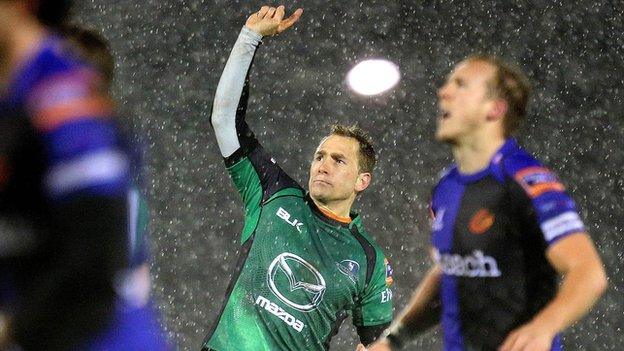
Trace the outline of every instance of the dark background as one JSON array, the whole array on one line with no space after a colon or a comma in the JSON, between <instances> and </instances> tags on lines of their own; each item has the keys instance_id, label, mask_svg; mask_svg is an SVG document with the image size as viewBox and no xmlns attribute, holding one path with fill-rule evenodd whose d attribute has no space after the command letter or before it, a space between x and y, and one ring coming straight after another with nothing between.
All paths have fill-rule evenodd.
<instances>
[{"instance_id":1,"label":"dark background","mask_svg":"<svg viewBox=\"0 0 624 351\"><path fill-rule=\"evenodd\" d=\"M518 64L527 72L535 88L529 118L519 137L521 143L559 174L575 199L608 269L610 287L591 314L564 333L568 350L619 350L624 344L624 229L623 213L624 120L621 96L624 92L624 29L623 2L567 1L470 2L466 1L289 1L286 8L304 7L305 13L295 28L276 38L266 38L256 58L248 122L287 172L305 185L312 153L330 122L358 123L374 134L379 157L374 183L356 205L367 227L387 253L395 271L395 302L398 310L406 304L410 293L428 267L428 199L438 173L451 161L449 148L434 142L435 91L454 63L475 52L495 53ZM209 121L211 103L221 70L246 16L263 4L257 1L177 1L147 0L143 1L95 0L79 2L74 20L100 31L109 39L117 61L117 76L114 91L124 115L144 136L149 153L146 168L151 177L146 189L150 195L154 291L167 331L182 349L198 349L208 328L216 317L237 258L237 238L242 226L242 204L227 178ZM402 81L395 89L378 98L362 98L349 92L345 84L346 73L357 61L370 57L391 59L401 67ZM355 333L347 322L332 344L336 350L354 350ZM440 331L435 330L419 338L410 349L425 350L440 349Z\"/></svg>"}]
</instances>

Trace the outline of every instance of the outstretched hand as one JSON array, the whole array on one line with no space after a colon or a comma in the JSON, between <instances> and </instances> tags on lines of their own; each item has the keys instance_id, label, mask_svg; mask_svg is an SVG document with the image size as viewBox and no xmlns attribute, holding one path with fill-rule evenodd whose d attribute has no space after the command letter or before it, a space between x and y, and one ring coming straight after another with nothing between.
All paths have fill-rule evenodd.
<instances>
[{"instance_id":1,"label":"outstretched hand","mask_svg":"<svg viewBox=\"0 0 624 351\"><path fill-rule=\"evenodd\" d=\"M289 28L299 20L303 12L303 9L299 8L288 18L284 19L285 11L285 7L282 5L276 8L274 7L264 6L257 12L250 15L245 24L248 28L263 36L268 36L282 33L284 31Z\"/></svg>"}]
</instances>

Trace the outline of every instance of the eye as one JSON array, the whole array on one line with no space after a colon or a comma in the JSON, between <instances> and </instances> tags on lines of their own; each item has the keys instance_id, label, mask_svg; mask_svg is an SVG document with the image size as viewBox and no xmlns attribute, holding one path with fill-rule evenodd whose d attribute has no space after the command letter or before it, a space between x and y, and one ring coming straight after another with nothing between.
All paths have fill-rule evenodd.
<instances>
[{"instance_id":1,"label":"eye","mask_svg":"<svg viewBox=\"0 0 624 351\"><path fill-rule=\"evenodd\" d=\"M322 155L321 154L317 154L314 158L314 160L319 161L322 159Z\"/></svg>"},{"instance_id":2,"label":"eye","mask_svg":"<svg viewBox=\"0 0 624 351\"><path fill-rule=\"evenodd\" d=\"M336 162L340 164L346 164L346 162L342 159L336 159Z\"/></svg>"}]
</instances>

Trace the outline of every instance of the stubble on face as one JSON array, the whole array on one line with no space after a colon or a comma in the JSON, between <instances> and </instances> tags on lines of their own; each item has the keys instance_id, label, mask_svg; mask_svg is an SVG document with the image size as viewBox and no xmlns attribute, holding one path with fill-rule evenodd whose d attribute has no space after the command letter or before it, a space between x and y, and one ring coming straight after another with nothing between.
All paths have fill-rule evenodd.
<instances>
[{"instance_id":1,"label":"stubble on face","mask_svg":"<svg viewBox=\"0 0 624 351\"><path fill-rule=\"evenodd\" d=\"M315 153L310 169L309 188L311 196L316 200L325 204L331 202L345 200L349 198L353 195L355 184L358 174L358 159L359 145L354 139L335 135L323 139Z\"/></svg>"}]
</instances>

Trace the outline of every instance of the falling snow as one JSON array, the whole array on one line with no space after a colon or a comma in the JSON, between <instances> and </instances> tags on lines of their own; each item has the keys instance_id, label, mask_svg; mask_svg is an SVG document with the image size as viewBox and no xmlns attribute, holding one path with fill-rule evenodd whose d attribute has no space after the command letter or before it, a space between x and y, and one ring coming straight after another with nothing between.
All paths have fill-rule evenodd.
<instances>
[{"instance_id":1,"label":"falling snow","mask_svg":"<svg viewBox=\"0 0 624 351\"><path fill-rule=\"evenodd\" d=\"M358 123L373 133L380 157L373 185L360 200L356 210L362 213L367 227L387 253L395 269L396 305L401 308L428 267L428 200L439 171L450 162L450 149L433 142L436 89L453 64L471 53L489 52L518 63L530 76L534 89L529 118L519 137L521 143L559 173L575 199L604 260L610 280L610 290L589 315L565 333L565 343L573 350L619 350L624 343L624 171L624 29L622 7L615 2L515 1L335 1L288 1L289 8L304 7L305 13L295 29L274 38L266 38L255 59L248 122L285 170L305 185L312 151L331 122ZM149 152L146 167L150 176L146 191L150 194L154 293L168 333L182 349L197 349L219 312L230 276L237 261L238 234L242 227L242 204L225 172L209 122L211 103L220 72L246 16L262 4L256 1L153 1L119 1L89 0L78 3L75 21L99 30L109 39L118 64L114 92L125 120L139 130ZM385 58L398 64L403 80L391 91L375 98L356 96L347 89L344 76L355 63L368 58ZM334 350L352 350L357 336L347 322L332 342ZM416 339L410 350L440 349L441 332L434 330Z\"/></svg>"}]
</instances>

